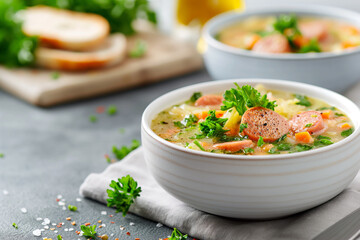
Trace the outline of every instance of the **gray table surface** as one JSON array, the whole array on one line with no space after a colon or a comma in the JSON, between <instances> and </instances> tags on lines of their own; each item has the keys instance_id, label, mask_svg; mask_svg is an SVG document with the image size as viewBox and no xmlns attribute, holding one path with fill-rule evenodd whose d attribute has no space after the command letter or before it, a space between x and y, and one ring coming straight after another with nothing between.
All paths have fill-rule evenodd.
<instances>
[{"instance_id":1,"label":"gray table surface","mask_svg":"<svg viewBox=\"0 0 360 240\"><path fill-rule=\"evenodd\" d=\"M0 152L6 156L0 159L0 240L25 239L42 239L47 236L56 239L57 234L63 235L63 239L79 239L74 232L66 232L65 228L73 228L79 231L79 226L87 222L94 224L100 219L106 224L105 228L100 229L99 233L116 234L109 239L117 238L122 239L156 239L168 237L172 230L166 227L156 227L156 223L130 214L124 218L120 214L116 215L114 210L94 201L87 199L77 202L79 186L89 173L103 171L108 165L104 158L104 154L110 153L113 145L128 145L132 139L140 139L140 121L143 110L152 100L165 93L183 86L210 80L207 72L201 71L188 75L168 80L164 82L93 99L76 102L47 109L39 108L28 104L0 90ZM41 237L34 237L32 230L43 228L40 221L36 221L37 217L50 219L52 223L64 222L65 226L58 229L59 233L48 230L44 231ZM116 105L119 113L112 117L106 114L98 114L98 122L92 124L89 120L89 115L96 115L96 106ZM78 208L78 212L64 211L55 199L60 193L66 200L66 204L75 204ZM77 222L77 226L73 227L65 217L70 217ZM13 222L18 224L18 230L11 226ZM125 133L120 133L119 128L125 128ZM26 208L28 213L22 213L21 208ZM126 230L121 231L119 225L125 226ZM107 211L107 216L101 215L101 211ZM130 221L136 224L130 227ZM9 194L3 194L4 189ZM114 218L108 215L114 213ZM131 235L126 235L127 230Z\"/></svg>"}]
</instances>

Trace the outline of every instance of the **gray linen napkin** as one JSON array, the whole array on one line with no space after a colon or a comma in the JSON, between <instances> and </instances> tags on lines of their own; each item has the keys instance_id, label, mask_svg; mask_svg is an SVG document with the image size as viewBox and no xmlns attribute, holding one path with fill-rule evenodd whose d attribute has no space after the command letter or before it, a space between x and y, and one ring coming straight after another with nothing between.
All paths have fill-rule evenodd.
<instances>
[{"instance_id":1,"label":"gray linen napkin","mask_svg":"<svg viewBox=\"0 0 360 240\"><path fill-rule=\"evenodd\" d=\"M111 180L130 174L133 178L137 180L142 189L141 195L131 207L130 211L135 214L164 224L170 227L176 227L183 232L200 239L209 240L229 240L252 239L260 240L263 239L291 239L295 240L299 239L310 239L355 210L360 207L360 173L356 178L354 182L342 193L332 200L320 206L302 213L276 220L266 221L257 221L239 220L220 217L205 213L188 206L184 203L176 199L162 189L155 181L148 171L146 165L143 155L143 150L140 148L121 161L111 165L102 173L98 174L93 173L88 176L80 188L80 194L86 197L105 203L107 196L106 190Z\"/></svg>"}]
</instances>

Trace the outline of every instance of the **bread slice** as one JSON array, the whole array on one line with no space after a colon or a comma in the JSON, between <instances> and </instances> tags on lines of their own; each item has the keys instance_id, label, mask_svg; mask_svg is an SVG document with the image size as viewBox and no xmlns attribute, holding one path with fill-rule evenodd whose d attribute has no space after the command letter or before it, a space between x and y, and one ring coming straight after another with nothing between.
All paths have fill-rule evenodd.
<instances>
[{"instance_id":1,"label":"bread slice","mask_svg":"<svg viewBox=\"0 0 360 240\"><path fill-rule=\"evenodd\" d=\"M42 44L47 45L51 47L76 51L81 51L95 48L102 44L109 34L110 28L108 21L101 16L94 14L82 13L42 6L35 6L27 9L24 14L23 32L27 35L32 36L38 36Z\"/></svg>"},{"instance_id":2,"label":"bread slice","mask_svg":"<svg viewBox=\"0 0 360 240\"><path fill-rule=\"evenodd\" d=\"M120 62L125 58L127 51L127 43L126 37L121 33L110 35L106 40L102 47L92 51L84 52L69 51L63 50L44 47L40 47L35 51L36 57L36 62L38 66L46 68L58 70L73 71L77 71L94 69L112 65L116 64Z\"/></svg>"}]
</instances>

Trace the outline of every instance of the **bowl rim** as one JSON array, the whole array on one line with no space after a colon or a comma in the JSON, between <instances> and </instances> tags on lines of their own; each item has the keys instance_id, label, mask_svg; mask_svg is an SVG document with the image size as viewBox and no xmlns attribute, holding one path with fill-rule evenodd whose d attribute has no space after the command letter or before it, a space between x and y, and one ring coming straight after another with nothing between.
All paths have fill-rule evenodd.
<instances>
[{"instance_id":1,"label":"bowl rim","mask_svg":"<svg viewBox=\"0 0 360 240\"><path fill-rule=\"evenodd\" d=\"M142 129L153 139L161 144L178 151L202 157L217 159L245 161L250 161L255 160L260 161L279 160L283 160L296 158L300 158L308 156L315 155L328 151L335 150L352 141L360 135L360 126L356 127L351 135L340 141L330 145L308 151L283 154L261 155L243 155L221 154L188 149L169 142L159 136L151 129L150 124L153 119L145 119L147 115L151 114L150 109L153 105L162 102L166 102L166 99L176 92L192 92L196 89L200 89L221 84L235 83L244 84L255 82L258 84L265 84L269 83L281 86L289 86L296 87L300 89L313 89L324 93L329 94L335 98L339 98L341 102L345 101L354 112L360 117L360 109L354 102L342 95L327 89L320 87L308 84L283 80L259 78L243 78L241 79L234 79L210 81L191 85L174 90L160 96L154 100L147 106L142 115L141 124ZM157 114L164 110L165 109L160 109Z\"/></svg>"},{"instance_id":2,"label":"bowl rim","mask_svg":"<svg viewBox=\"0 0 360 240\"><path fill-rule=\"evenodd\" d=\"M342 8L315 4L300 5L298 4L287 5L277 6L270 6L246 10L245 12L233 11L226 12L218 15L209 20L205 25L202 31L202 38L206 40L204 41L218 50L237 55L243 55L249 57L258 58L286 60L290 59L297 60L302 60L341 57L342 56L356 54L360 52L360 46L355 49L346 49L339 52L331 52L309 53L304 54L286 53L279 54L269 53L260 53L248 50L238 48L227 45L217 40L212 36L211 32L213 28L219 28L218 25L223 25L222 28L229 24L220 22L230 20L236 23L238 18L245 18L260 14L264 15L269 14L275 15L279 12L286 12L298 14L318 14L333 18L339 17L349 20L358 19L360 24L360 13L350 10Z\"/></svg>"}]
</instances>

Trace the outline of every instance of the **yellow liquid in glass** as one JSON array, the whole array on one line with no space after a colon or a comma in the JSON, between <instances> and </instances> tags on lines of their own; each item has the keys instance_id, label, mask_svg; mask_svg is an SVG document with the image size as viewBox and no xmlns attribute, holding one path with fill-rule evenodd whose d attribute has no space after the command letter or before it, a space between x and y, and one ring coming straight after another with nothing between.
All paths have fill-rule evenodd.
<instances>
[{"instance_id":1,"label":"yellow liquid in glass","mask_svg":"<svg viewBox=\"0 0 360 240\"><path fill-rule=\"evenodd\" d=\"M224 12L232 10L243 10L245 7L245 0L178 0L177 5L177 22L184 25L188 25L195 22L201 24L199 25L204 25L208 20L217 15Z\"/></svg>"}]
</instances>

